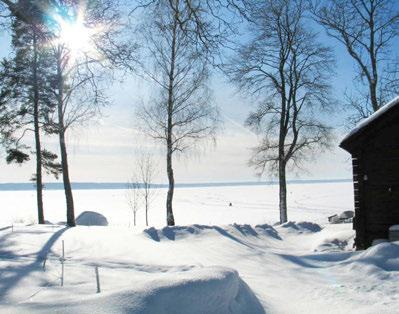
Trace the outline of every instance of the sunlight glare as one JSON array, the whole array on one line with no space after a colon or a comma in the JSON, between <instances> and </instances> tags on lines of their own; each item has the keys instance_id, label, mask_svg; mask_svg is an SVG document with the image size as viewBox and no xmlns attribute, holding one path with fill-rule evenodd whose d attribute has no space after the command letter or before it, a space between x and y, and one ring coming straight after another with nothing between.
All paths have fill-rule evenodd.
<instances>
[{"instance_id":1,"label":"sunlight glare","mask_svg":"<svg viewBox=\"0 0 399 314\"><path fill-rule=\"evenodd\" d=\"M90 51L92 45L91 40L92 40L91 35L90 29L89 29L82 24L78 22L72 23L67 22L61 23L60 34L60 39L62 43L66 45L66 46L70 51L73 55L77 55L81 53L86 53Z\"/></svg>"},{"instance_id":2,"label":"sunlight glare","mask_svg":"<svg viewBox=\"0 0 399 314\"><path fill-rule=\"evenodd\" d=\"M75 18L68 18L57 16L56 18L58 25L59 32L57 41L63 45L68 49L69 60L76 60L84 55L91 54L96 54L95 44L94 43L95 37L99 31L98 27L88 27L85 23L84 9L80 8L76 14Z\"/></svg>"}]
</instances>

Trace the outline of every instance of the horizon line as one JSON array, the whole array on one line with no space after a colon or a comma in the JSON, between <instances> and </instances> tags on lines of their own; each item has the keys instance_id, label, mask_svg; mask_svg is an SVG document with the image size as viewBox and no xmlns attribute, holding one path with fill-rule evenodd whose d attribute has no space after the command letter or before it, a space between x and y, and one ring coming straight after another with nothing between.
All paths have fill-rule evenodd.
<instances>
[{"instance_id":1,"label":"horizon line","mask_svg":"<svg viewBox=\"0 0 399 314\"><path fill-rule=\"evenodd\" d=\"M237 181L205 182L177 183L175 185L176 188L214 187L233 186L251 186L274 185L278 185L278 180L272 180L268 181ZM128 182L72 182L72 188L76 190L93 190L97 189L101 190L105 190L128 189ZM24 182L14 183L10 182L8 183L0 183L0 191L26 191L35 190L35 183L29 182ZM327 183L352 182L351 178L343 178L339 179L295 179L287 180L287 184L304 184ZM44 190L63 190L63 182L50 182L44 185ZM168 188L168 183L153 183L152 187L157 189Z\"/></svg>"}]
</instances>

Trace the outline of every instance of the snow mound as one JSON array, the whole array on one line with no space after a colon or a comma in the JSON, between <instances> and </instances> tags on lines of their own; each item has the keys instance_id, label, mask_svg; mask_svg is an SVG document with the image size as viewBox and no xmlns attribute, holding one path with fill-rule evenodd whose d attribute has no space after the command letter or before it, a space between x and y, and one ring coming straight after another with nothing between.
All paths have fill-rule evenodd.
<instances>
[{"instance_id":1,"label":"snow mound","mask_svg":"<svg viewBox=\"0 0 399 314\"><path fill-rule=\"evenodd\" d=\"M75 300L67 299L56 304L46 303L32 303L24 305L20 310L29 310L35 312L92 313L125 313L148 314L152 313L163 314L173 313L177 314L190 313L194 314L207 313L233 314L237 313L260 314L266 313L260 302L234 269L218 267L207 267L184 273L175 280L170 281L155 280L136 290L129 288L119 291L106 292ZM18 312L15 307L12 312Z\"/></svg>"},{"instance_id":2,"label":"snow mound","mask_svg":"<svg viewBox=\"0 0 399 314\"><path fill-rule=\"evenodd\" d=\"M274 229L271 225L265 224L261 224L263 225L256 225L255 228L258 233L266 235L279 240L283 240L282 239L275 228Z\"/></svg>"},{"instance_id":3,"label":"snow mound","mask_svg":"<svg viewBox=\"0 0 399 314\"><path fill-rule=\"evenodd\" d=\"M355 235L353 229L344 228L341 226L338 228L332 228L329 226L327 226L318 234L313 245L313 251L318 252L332 252L349 251L353 250L354 244L354 239Z\"/></svg>"},{"instance_id":4,"label":"snow mound","mask_svg":"<svg viewBox=\"0 0 399 314\"><path fill-rule=\"evenodd\" d=\"M271 226L266 224L253 226L246 224L233 224L225 227L201 225L195 224L197 225L185 226L178 226L166 227L159 229L153 227L145 229L143 232L150 238L155 241L159 242L163 240L178 240L186 238L193 235L198 235L203 233L214 232L226 237L234 239L237 237L257 237L261 234L272 238L281 240L281 238L276 230Z\"/></svg>"},{"instance_id":5,"label":"snow mound","mask_svg":"<svg viewBox=\"0 0 399 314\"><path fill-rule=\"evenodd\" d=\"M334 239L329 239L318 245L314 248L314 251L319 252L333 252L350 250L351 244L352 241L346 239L332 238Z\"/></svg>"},{"instance_id":6,"label":"snow mound","mask_svg":"<svg viewBox=\"0 0 399 314\"><path fill-rule=\"evenodd\" d=\"M367 267L371 268L377 267L383 270L388 271L399 271L399 242L387 242L385 243L381 243L377 245L373 246L357 255L349 261L349 265L353 268Z\"/></svg>"},{"instance_id":7,"label":"snow mound","mask_svg":"<svg viewBox=\"0 0 399 314\"><path fill-rule=\"evenodd\" d=\"M91 211L86 211L84 212L83 212L77 217L76 222L77 225L92 226L108 226L108 221L106 217L99 213Z\"/></svg>"},{"instance_id":8,"label":"snow mound","mask_svg":"<svg viewBox=\"0 0 399 314\"><path fill-rule=\"evenodd\" d=\"M228 228L224 231L236 236L249 237L257 237L261 235L269 237L276 239L281 240L281 238L276 230L271 226L267 224L257 225L254 227L250 225L246 224L233 224L226 227Z\"/></svg>"},{"instance_id":9,"label":"snow mound","mask_svg":"<svg viewBox=\"0 0 399 314\"><path fill-rule=\"evenodd\" d=\"M159 242L166 239L171 240L181 239L185 238L190 235L199 234L203 228L200 226L177 226L169 227L170 226L159 229L154 227L146 228L143 232L153 240Z\"/></svg>"},{"instance_id":10,"label":"snow mound","mask_svg":"<svg viewBox=\"0 0 399 314\"><path fill-rule=\"evenodd\" d=\"M289 221L289 222L282 224L281 227L289 230L296 231L300 233L314 233L318 232L322 230L321 226L315 223L303 221L304 222L295 222Z\"/></svg>"}]
</instances>

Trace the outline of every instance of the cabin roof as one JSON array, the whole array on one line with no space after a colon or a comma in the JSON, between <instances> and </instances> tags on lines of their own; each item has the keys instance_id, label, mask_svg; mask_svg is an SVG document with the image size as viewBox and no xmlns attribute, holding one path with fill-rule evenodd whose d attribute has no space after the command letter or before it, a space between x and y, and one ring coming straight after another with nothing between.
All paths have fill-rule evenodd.
<instances>
[{"instance_id":1,"label":"cabin roof","mask_svg":"<svg viewBox=\"0 0 399 314\"><path fill-rule=\"evenodd\" d=\"M387 115L395 109L399 109L399 96L397 96L370 116L368 118L364 119L358 123L354 129L344 137L339 146L347 151L351 145L351 143L355 141L358 137L374 125L376 124Z\"/></svg>"}]
</instances>

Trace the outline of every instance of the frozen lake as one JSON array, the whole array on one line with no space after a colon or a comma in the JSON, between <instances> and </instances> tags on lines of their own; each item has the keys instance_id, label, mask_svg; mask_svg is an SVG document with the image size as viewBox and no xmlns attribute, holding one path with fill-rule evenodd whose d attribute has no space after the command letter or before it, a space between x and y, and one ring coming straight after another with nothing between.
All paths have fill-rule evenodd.
<instances>
[{"instance_id":1,"label":"frozen lake","mask_svg":"<svg viewBox=\"0 0 399 314\"><path fill-rule=\"evenodd\" d=\"M238 186L183 187L175 189L174 208L176 224L180 225L197 224L217 225L234 223L257 224L264 223L273 224L279 220L278 203L278 185L244 185ZM307 220L319 223L325 223L328 216L347 210L353 210L353 187L351 182L329 182L325 183L293 183L288 185L288 220L298 221ZM76 216L85 211L94 211L102 213L108 220L111 225L117 225L128 226L133 223L133 216L127 201L127 189L103 189L99 190L85 189L74 190L75 212ZM23 191L0 191L1 213L0 221L2 225L15 222L34 223L36 219L35 191L31 190ZM54 223L65 220L65 199L63 190L45 190L44 195L45 219ZM157 188L149 212L149 225L160 226L165 225L165 210L166 188ZM137 226L144 226L144 211L142 207L137 214Z\"/></svg>"}]
</instances>

